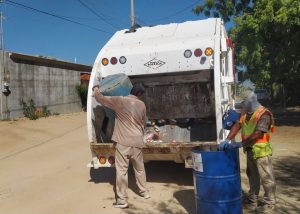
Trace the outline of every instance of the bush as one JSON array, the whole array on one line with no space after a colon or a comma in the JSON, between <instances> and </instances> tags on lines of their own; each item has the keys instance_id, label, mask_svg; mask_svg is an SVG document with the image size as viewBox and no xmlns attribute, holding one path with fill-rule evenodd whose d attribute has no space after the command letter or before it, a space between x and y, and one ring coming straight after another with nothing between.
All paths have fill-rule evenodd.
<instances>
[{"instance_id":1,"label":"bush","mask_svg":"<svg viewBox=\"0 0 300 214\"><path fill-rule=\"evenodd\" d=\"M31 99L28 101L28 105L24 100L21 100L21 104L23 108L23 112L24 116L32 120L34 120L38 119L38 116L36 114L35 107L35 103L33 99Z\"/></svg>"},{"instance_id":2,"label":"bush","mask_svg":"<svg viewBox=\"0 0 300 214\"><path fill-rule=\"evenodd\" d=\"M51 113L47 108L46 106L40 107L36 107L33 99L30 99L27 104L24 100L21 100L21 105L23 109L23 113L25 117L29 118L31 120L35 120L39 118L40 117L46 117L51 115Z\"/></svg>"},{"instance_id":3,"label":"bush","mask_svg":"<svg viewBox=\"0 0 300 214\"><path fill-rule=\"evenodd\" d=\"M51 115L50 109L49 111L46 106L43 106L42 109L42 113L44 117L47 117Z\"/></svg>"}]
</instances>

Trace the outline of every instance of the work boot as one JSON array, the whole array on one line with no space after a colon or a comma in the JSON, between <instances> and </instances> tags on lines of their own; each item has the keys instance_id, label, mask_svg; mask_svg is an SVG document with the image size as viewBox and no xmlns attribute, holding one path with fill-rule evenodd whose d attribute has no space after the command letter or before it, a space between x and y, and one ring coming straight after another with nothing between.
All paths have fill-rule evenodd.
<instances>
[{"instance_id":1,"label":"work boot","mask_svg":"<svg viewBox=\"0 0 300 214\"><path fill-rule=\"evenodd\" d=\"M273 213L274 209L275 209L275 205L265 204L264 204L260 206L255 209L256 214L257 213L266 214Z\"/></svg>"}]
</instances>

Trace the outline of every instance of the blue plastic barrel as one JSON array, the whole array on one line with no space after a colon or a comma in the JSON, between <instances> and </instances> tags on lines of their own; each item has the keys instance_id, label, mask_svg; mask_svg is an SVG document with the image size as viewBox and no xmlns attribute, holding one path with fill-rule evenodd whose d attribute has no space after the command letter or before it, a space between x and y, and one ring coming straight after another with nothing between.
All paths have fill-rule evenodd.
<instances>
[{"instance_id":1,"label":"blue plastic barrel","mask_svg":"<svg viewBox=\"0 0 300 214\"><path fill-rule=\"evenodd\" d=\"M240 113L236 112L234 109L230 109L223 115L222 122L223 128L227 130L230 130L234 124L238 121L239 121L240 117Z\"/></svg>"},{"instance_id":2,"label":"blue plastic barrel","mask_svg":"<svg viewBox=\"0 0 300 214\"><path fill-rule=\"evenodd\" d=\"M102 79L99 84L101 93L106 96L125 96L129 95L132 88L133 87L131 82L127 75L126 75L122 73L118 74L110 75ZM115 115L113 111L111 109L104 107L104 110L107 116L112 124L112 128L114 127ZM113 131L114 130L109 131L112 133Z\"/></svg>"},{"instance_id":3,"label":"blue plastic barrel","mask_svg":"<svg viewBox=\"0 0 300 214\"><path fill-rule=\"evenodd\" d=\"M101 93L106 96L125 96L129 95L132 88L132 84L130 80L127 75L126 75L122 73L118 74L110 75L101 80L99 84Z\"/></svg>"},{"instance_id":4,"label":"blue plastic barrel","mask_svg":"<svg viewBox=\"0 0 300 214\"><path fill-rule=\"evenodd\" d=\"M242 214L242 196L240 175L239 156L238 149L233 149L225 151L203 151L199 146L192 149L193 162L194 166L193 175L195 192L196 208L197 214Z\"/></svg>"}]
</instances>

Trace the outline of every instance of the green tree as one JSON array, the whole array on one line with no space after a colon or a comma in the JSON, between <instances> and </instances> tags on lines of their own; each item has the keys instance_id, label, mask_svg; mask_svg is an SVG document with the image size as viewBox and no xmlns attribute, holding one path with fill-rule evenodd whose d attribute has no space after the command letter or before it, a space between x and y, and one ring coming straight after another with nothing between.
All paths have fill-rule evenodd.
<instances>
[{"instance_id":1,"label":"green tree","mask_svg":"<svg viewBox=\"0 0 300 214\"><path fill-rule=\"evenodd\" d=\"M222 17L225 22L232 20L235 22L235 26L231 28L230 34L235 44L235 56L237 65L242 66L246 68L246 75L254 81L258 87L268 88L272 91L280 85L285 89L287 102L290 104L299 104L300 100L300 73L299 69L300 57L300 1L296 0L272 0L240 1L206 0L203 4L195 8L194 11L196 14L203 13L208 16Z\"/></svg>"}]
</instances>

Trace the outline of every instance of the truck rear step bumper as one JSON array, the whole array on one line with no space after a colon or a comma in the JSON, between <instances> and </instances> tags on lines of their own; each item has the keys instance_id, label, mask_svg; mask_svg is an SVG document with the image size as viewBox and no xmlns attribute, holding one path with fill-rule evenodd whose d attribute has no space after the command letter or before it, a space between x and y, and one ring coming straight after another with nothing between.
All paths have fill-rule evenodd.
<instances>
[{"instance_id":1,"label":"truck rear step bumper","mask_svg":"<svg viewBox=\"0 0 300 214\"><path fill-rule=\"evenodd\" d=\"M188 143L184 142L166 143L147 143L143 149L144 158L144 162L155 160L164 161L173 161L177 163L185 163L186 167L191 167L192 165L191 152L192 148L197 146L202 148L202 150L212 151L217 150L217 146L216 142L192 142ZM88 167L93 167L93 161L95 161L95 157L105 156L106 157L114 156L115 151L115 147L113 143L91 143L90 146L94 158L91 164L88 164ZM110 167L115 165L111 164L105 163L107 164L101 164L93 168L100 167Z\"/></svg>"}]
</instances>

